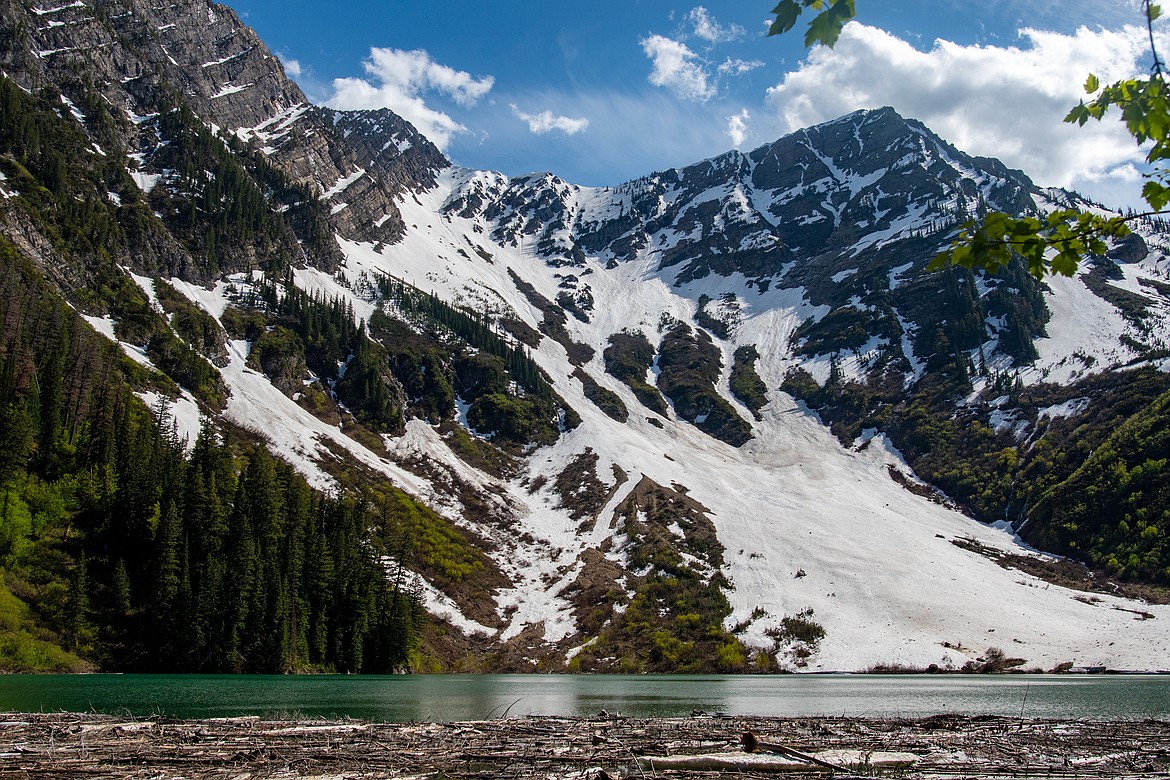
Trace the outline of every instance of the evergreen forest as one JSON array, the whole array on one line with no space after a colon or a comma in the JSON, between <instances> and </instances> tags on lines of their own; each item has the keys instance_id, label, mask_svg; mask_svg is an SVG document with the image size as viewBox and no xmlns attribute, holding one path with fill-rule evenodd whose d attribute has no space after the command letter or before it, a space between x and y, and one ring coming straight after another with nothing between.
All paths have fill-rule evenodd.
<instances>
[{"instance_id":1,"label":"evergreen forest","mask_svg":"<svg viewBox=\"0 0 1170 780\"><path fill-rule=\"evenodd\" d=\"M0 652L8 671L293 672L307 671L390 672L408 667L418 647L425 616L415 579L407 570L415 551L406 525L394 519L410 512L410 499L395 494L376 507L372 499L323 495L246 433L205 427L195 442L181 441L161 408L150 409L133 390L155 384L160 391L175 392L169 381L138 366L51 293L42 276L6 241L0 243L0 317L5 337L0 349L0 475Z\"/></svg>"}]
</instances>

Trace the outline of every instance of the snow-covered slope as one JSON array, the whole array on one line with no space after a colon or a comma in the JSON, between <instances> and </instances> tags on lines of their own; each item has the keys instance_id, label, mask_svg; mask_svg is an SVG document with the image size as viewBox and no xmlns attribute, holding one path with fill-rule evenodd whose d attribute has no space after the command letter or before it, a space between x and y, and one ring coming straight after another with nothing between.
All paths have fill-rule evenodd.
<instances>
[{"instance_id":1,"label":"snow-covered slope","mask_svg":"<svg viewBox=\"0 0 1170 780\"><path fill-rule=\"evenodd\" d=\"M619 566L628 566L614 512L644 476L662 486L677 486L707 509L723 543L733 611L727 627L745 623L744 640L768 648L782 618L812 610L826 635L805 668L858 670L881 664L958 667L995 647L1045 669L1068 660L1076 665L1134 669L1159 668L1170 649L1170 608L1141 606L1157 619L1136 620L1133 604L1110 597L1091 598L998 564L954 540L972 540L995 550L1028 553L1014 538L907 490L890 473L910 470L881 435L847 450L807 410L778 388L788 368L802 360L792 351L791 336L804 320L825 315L830 307L811 303L806 288L761 284L739 271L684 280L662 262L663 247L678 246L652 233L641 248L614 261L614 251L581 252L566 269L567 226L621 210L621 195L571 187L548 177L540 180L558 195L557 230L527 231L522 213L534 202L528 196L491 213L450 207L475 189L501 201L535 181L508 182L497 176L450 168L432 188L397 203L409 230L399 244L382 246L339 240L346 262L334 277L307 270L296 277L303 287L349 297L358 316L369 317L372 301L352 291L373 274L388 274L476 311L515 316L537 329L542 317L511 278L514 274L552 301L563 288L567 272L588 282L595 305L587 322L571 317L566 324L572 340L596 350L581 369L620 398L632 412L627 423L616 422L587 400L564 345L545 337L532 354L583 422L553 445L529 453L520 474L507 481L479 472L456 458L427 422L412 420L403 436L387 438L391 459L362 455L369 466L434 505L457 522L465 523L458 502L443 498L443 484L425 485L389 462L418 456L435 462L504 506L515 523L507 532L478 525L472 529L495 544L492 556L512 584L495 595L495 611L504 622L494 638L503 642L534 626L547 643L582 643L565 590L579 577L587 549L601 550ZM718 388L747 420L753 416L727 389L734 348L754 344L761 356L756 368L770 391L747 445L733 448L680 419L662 419L644 408L626 385L606 373L602 353L611 334L636 328L656 342L663 317L691 322L700 297L725 298L734 293L735 326L729 338L718 340L725 368ZM359 453L361 447L308 415L242 366L242 343L225 374L234 395L227 414L267 435L286 456L307 464L334 445ZM1055 371L1071 350L1115 343L1127 322L1074 279L1054 281L1050 295L1059 343L1045 344L1035 372ZM613 493L584 530L549 486L582 452L599 454L596 475ZM431 589L432 608L466 631L492 634ZM1127 268L1126 283L1162 272L1159 258ZM698 197L752 204L765 197L756 192L742 198L725 187ZM549 238L542 252L531 245Z\"/></svg>"}]
</instances>

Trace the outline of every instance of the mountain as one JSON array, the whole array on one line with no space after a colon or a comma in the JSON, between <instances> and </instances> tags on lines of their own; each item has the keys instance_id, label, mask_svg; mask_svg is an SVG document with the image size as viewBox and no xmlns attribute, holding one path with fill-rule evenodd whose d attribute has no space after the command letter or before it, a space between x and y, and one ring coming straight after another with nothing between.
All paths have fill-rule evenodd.
<instances>
[{"instance_id":1,"label":"mountain","mask_svg":"<svg viewBox=\"0 0 1170 780\"><path fill-rule=\"evenodd\" d=\"M736 152L607 188L582 188L545 173L516 177L459 168L391 111L339 112L311 106L257 37L226 7L205 3L75 2L50 8L0 0L0 254L4 259L4 436L25 442L0 471L13 504L0 543L13 624L107 668L369 669L663 671L1055 668L1062 665L1158 669L1170 648L1170 553L1162 491L1170 297L1165 224L1152 219L1075 277L1036 281L1015 265L995 275L925 269L961 223L990 209L1037 213L1056 204L1103 208L1064 191L1042 189L997 161L969 156L890 108L858 112L745 153ZM123 444L100 410L121 392L142 443ZM154 626L157 644L127 646L126 620ZM238 551L253 584L215 579ZM229 595L240 622L228 627L209 618ZM111 536L115 505L140 518ZM413 637L413 603L425 605L428 625ZM212 472L224 513L207 510ZM207 647L179 663L174 647ZM134 466L145 447L160 459Z\"/></svg>"}]
</instances>

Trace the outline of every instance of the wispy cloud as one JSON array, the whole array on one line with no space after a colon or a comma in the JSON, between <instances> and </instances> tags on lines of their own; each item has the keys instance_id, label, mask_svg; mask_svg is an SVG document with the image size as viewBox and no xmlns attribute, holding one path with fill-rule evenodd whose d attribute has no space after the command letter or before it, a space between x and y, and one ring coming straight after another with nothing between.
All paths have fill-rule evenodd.
<instances>
[{"instance_id":1,"label":"wispy cloud","mask_svg":"<svg viewBox=\"0 0 1170 780\"><path fill-rule=\"evenodd\" d=\"M692 26L694 35L697 37L712 43L729 42L743 37L746 33L743 27L736 24L722 25L713 18L705 7L697 6L690 11L687 17Z\"/></svg>"},{"instance_id":2,"label":"wispy cloud","mask_svg":"<svg viewBox=\"0 0 1170 780\"><path fill-rule=\"evenodd\" d=\"M1098 27L1117 28L1127 24L1138 24L1144 20L1141 9L1141 0L1113 0L1107 3L1096 0L982 0L978 5L979 14L991 18L1006 21L1023 19L1033 26L1043 29L1065 29L1070 23L1085 26L1091 29ZM972 7L968 0L945 0L945 4L951 8L966 9Z\"/></svg>"},{"instance_id":3,"label":"wispy cloud","mask_svg":"<svg viewBox=\"0 0 1170 780\"><path fill-rule=\"evenodd\" d=\"M552 111L545 110L536 114L525 113L514 102L510 107L514 116L527 123L530 131L536 134L544 134L556 129L568 135L574 135L587 129L589 125L589 120L585 118L573 118L562 115L554 115Z\"/></svg>"},{"instance_id":4,"label":"wispy cloud","mask_svg":"<svg viewBox=\"0 0 1170 780\"><path fill-rule=\"evenodd\" d=\"M739 76L750 72L758 68L762 67L765 63L759 60L748 60L728 58L718 66L718 73L722 75Z\"/></svg>"},{"instance_id":5,"label":"wispy cloud","mask_svg":"<svg viewBox=\"0 0 1170 780\"><path fill-rule=\"evenodd\" d=\"M766 102L781 133L831 119L857 109L891 105L903 114L918 119L958 147L971 153L997 157L1010 166L1022 169L1041 185L1071 186L1092 195L1108 183L1130 178L1143 155L1120 123L1110 118L1078 128L1061 121L1069 109L1084 97L1081 86L1090 71L1107 83L1143 72L1142 59L1149 52L1144 30L1133 26L1111 31L1081 28L1071 35L1021 29L1019 46L964 46L940 40L926 53L884 31L854 22L847 25L835 48L817 47L784 81L768 90ZM1136 202L1136 189L1128 200Z\"/></svg>"},{"instance_id":6,"label":"wispy cloud","mask_svg":"<svg viewBox=\"0 0 1170 780\"><path fill-rule=\"evenodd\" d=\"M604 89L567 94L553 90L515 95L516 105L547 107L552 115L589 117L588 130L569 137L557 131L533 136L528 127L519 123L510 105L486 106L477 116L477 127L490 135L490 142L482 145L470 133L455 137L449 154L456 163L495 168L513 174L537 170L551 170L574 183L593 186L613 185L658 170L692 163L728 150L727 116L739 111L741 106L721 103L717 97L705 103L679 100L669 93L647 85L639 90L625 91Z\"/></svg>"},{"instance_id":7,"label":"wispy cloud","mask_svg":"<svg viewBox=\"0 0 1170 780\"><path fill-rule=\"evenodd\" d=\"M461 107L472 107L491 90L494 84L493 76L475 77L464 71L459 71L437 62L424 50L409 51L374 47L363 64L364 70L377 83L361 78L340 78L333 81L333 94L326 102L332 107L344 110L386 107L408 120L442 150L448 146L453 135L467 129L443 111L429 107L423 96L445 95Z\"/></svg>"}]
</instances>

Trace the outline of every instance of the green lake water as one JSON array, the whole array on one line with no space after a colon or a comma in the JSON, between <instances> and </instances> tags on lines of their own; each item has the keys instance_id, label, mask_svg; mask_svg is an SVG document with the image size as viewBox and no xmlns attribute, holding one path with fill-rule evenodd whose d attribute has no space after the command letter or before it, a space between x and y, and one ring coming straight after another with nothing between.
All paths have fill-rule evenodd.
<instances>
[{"instance_id":1,"label":"green lake water","mask_svg":"<svg viewBox=\"0 0 1170 780\"><path fill-rule=\"evenodd\" d=\"M92 711L140 717L155 715L180 718L202 718L247 715L318 718L348 717L391 722L469 720L527 715L588 716L604 711L633 716L688 716L694 711L735 715L917 717L946 713L1011 716L1110 719L1170 718L1170 676L1138 675L1110 676L666 676L521 675L349 676L114 675L0 675L0 712Z\"/></svg>"}]
</instances>

